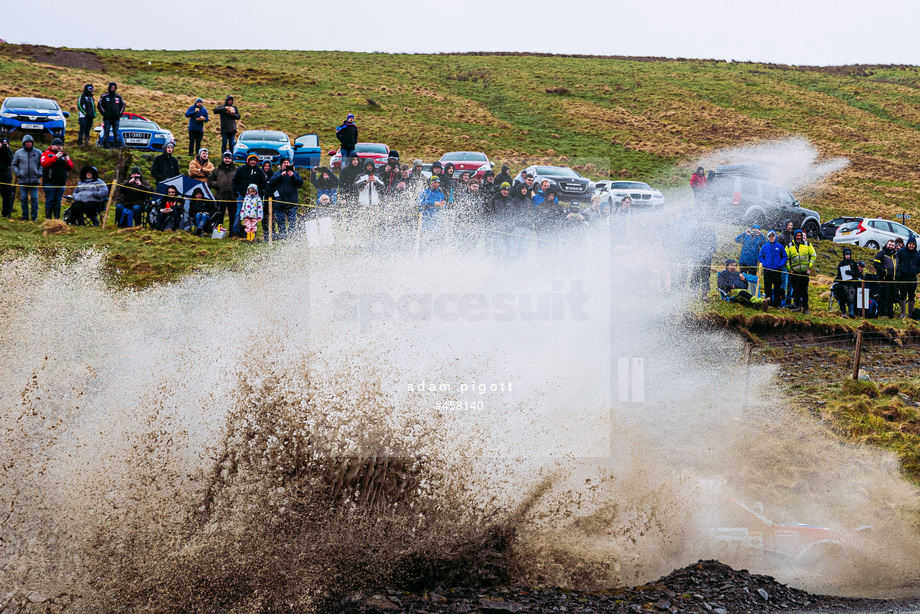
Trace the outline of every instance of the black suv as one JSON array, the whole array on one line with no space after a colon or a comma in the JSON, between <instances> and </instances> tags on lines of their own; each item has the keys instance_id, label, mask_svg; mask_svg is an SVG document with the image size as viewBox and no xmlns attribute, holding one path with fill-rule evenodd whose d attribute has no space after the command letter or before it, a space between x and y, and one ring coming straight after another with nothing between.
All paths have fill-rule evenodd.
<instances>
[{"instance_id":1,"label":"black suv","mask_svg":"<svg viewBox=\"0 0 920 614\"><path fill-rule=\"evenodd\" d=\"M787 189L764 180L770 175L764 167L748 164L717 166L715 174L711 177L699 197L701 206L713 209L713 214L719 218L745 225L758 224L765 230L774 229L779 233L785 220L792 220L794 228L800 228L811 238L820 239L821 222L819 213L802 207Z\"/></svg>"},{"instance_id":2,"label":"black suv","mask_svg":"<svg viewBox=\"0 0 920 614\"><path fill-rule=\"evenodd\" d=\"M514 179L515 183L521 181L524 173L528 173L534 176L534 186L538 189L543 179L548 179L560 202L568 202L575 201L589 203L595 192L595 184L590 180L582 176L569 167L545 166L536 166L525 167Z\"/></svg>"}]
</instances>

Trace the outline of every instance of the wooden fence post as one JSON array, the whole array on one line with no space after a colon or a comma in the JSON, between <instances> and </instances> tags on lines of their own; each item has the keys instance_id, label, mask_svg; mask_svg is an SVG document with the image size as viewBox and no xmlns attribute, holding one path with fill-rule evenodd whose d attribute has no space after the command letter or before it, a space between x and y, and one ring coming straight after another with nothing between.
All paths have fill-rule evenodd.
<instances>
[{"instance_id":1,"label":"wooden fence post","mask_svg":"<svg viewBox=\"0 0 920 614\"><path fill-rule=\"evenodd\" d=\"M111 187L102 220L101 229L105 231L107 220L108 214L113 200L115 191L118 185L119 178L117 168L114 180Z\"/></svg>"},{"instance_id":2,"label":"wooden fence post","mask_svg":"<svg viewBox=\"0 0 920 614\"><path fill-rule=\"evenodd\" d=\"M853 380L858 380L859 376L859 371L860 365L863 334L863 330L857 330L856 346L854 354L853 375Z\"/></svg>"}]
</instances>

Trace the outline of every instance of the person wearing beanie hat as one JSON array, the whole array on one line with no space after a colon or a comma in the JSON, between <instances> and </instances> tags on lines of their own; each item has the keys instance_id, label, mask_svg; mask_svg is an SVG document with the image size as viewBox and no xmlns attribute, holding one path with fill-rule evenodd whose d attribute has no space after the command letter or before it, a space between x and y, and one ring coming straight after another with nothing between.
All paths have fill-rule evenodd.
<instances>
[{"instance_id":1,"label":"person wearing beanie hat","mask_svg":"<svg viewBox=\"0 0 920 614\"><path fill-rule=\"evenodd\" d=\"M758 262L758 256L766 241L762 233L758 224L752 224L751 229L744 232L735 238L735 242L742 244L742 250L738 259L740 264L740 271L745 274L756 275Z\"/></svg>"},{"instance_id":2,"label":"person wearing beanie hat","mask_svg":"<svg viewBox=\"0 0 920 614\"><path fill-rule=\"evenodd\" d=\"M69 154L63 151L63 141L56 137L52 142L51 147L42 154L40 162L43 172L43 179L45 198L45 219L61 219L61 202L63 197L65 185L70 171L74 166Z\"/></svg>"},{"instance_id":3,"label":"person wearing beanie hat","mask_svg":"<svg viewBox=\"0 0 920 614\"><path fill-rule=\"evenodd\" d=\"M437 175L433 175L429 178L428 186L418 197L417 201L419 208L420 215L419 226L419 231L434 232L441 232L441 211L447 204L445 195L441 189L441 182L442 178Z\"/></svg>"},{"instance_id":4,"label":"person wearing beanie hat","mask_svg":"<svg viewBox=\"0 0 920 614\"><path fill-rule=\"evenodd\" d=\"M771 229L767 235L767 241L759 251L758 260L763 268L764 288L764 296L770 299L770 303L776 307L780 307L784 298L782 286L782 275L788 259L785 248L777 240L777 233Z\"/></svg>"},{"instance_id":5,"label":"person wearing beanie hat","mask_svg":"<svg viewBox=\"0 0 920 614\"><path fill-rule=\"evenodd\" d=\"M719 272L717 276L717 286L722 297L728 300L760 308L767 312L770 302L769 298L761 298L754 296L749 290L749 279L757 280L740 272L734 259L726 259L725 264L725 269Z\"/></svg>"},{"instance_id":6,"label":"person wearing beanie hat","mask_svg":"<svg viewBox=\"0 0 920 614\"><path fill-rule=\"evenodd\" d=\"M152 162L151 171L152 176L157 183L159 183L180 174L178 162L173 154L175 144L171 141L164 144L163 151L160 155L156 156Z\"/></svg>"},{"instance_id":7,"label":"person wearing beanie hat","mask_svg":"<svg viewBox=\"0 0 920 614\"><path fill-rule=\"evenodd\" d=\"M355 123L355 116L348 112L345 122L340 126L336 127L336 137L340 143L340 154L344 169L344 164L347 159L354 156L357 143L358 143L358 129Z\"/></svg>"},{"instance_id":8,"label":"person wearing beanie hat","mask_svg":"<svg viewBox=\"0 0 920 614\"><path fill-rule=\"evenodd\" d=\"M129 176L123 185L119 186L116 196L116 224L120 227L129 227L140 225L142 221L144 206L149 199L152 190L149 184L145 181L140 167L135 166L130 169Z\"/></svg>"},{"instance_id":9,"label":"person wearing beanie hat","mask_svg":"<svg viewBox=\"0 0 920 614\"><path fill-rule=\"evenodd\" d=\"M185 113L185 117L189 118L188 128L189 140L189 157L194 156L196 151L200 149L204 133L204 124L209 121L208 110L204 107L202 98L197 98L195 102Z\"/></svg>"},{"instance_id":10,"label":"person wearing beanie hat","mask_svg":"<svg viewBox=\"0 0 920 614\"><path fill-rule=\"evenodd\" d=\"M22 147L14 154L10 168L16 176L20 189L20 199L22 210L22 221L37 221L38 211L38 186L42 178L42 170L40 162L42 152L34 146L33 136L26 134L22 140ZM31 207L29 207L29 198L31 198Z\"/></svg>"},{"instance_id":11,"label":"person wearing beanie hat","mask_svg":"<svg viewBox=\"0 0 920 614\"><path fill-rule=\"evenodd\" d=\"M835 282L832 288L834 296L840 306L842 316L846 318L855 315L855 308L857 289L855 282L862 277L856 262L852 257L852 250L848 247L844 247L842 253L842 259L838 264L835 278Z\"/></svg>"},{"instance_id":12,"label":"person wearing beanie hat","mask_svg":"<svg viewBox=\"0 0 920 614\"><path fill-rule=\"evenodd\" d=\"M898 282L898 293L902 319L908 317L915 319L915 299L918 277L920 270L920 253L917 248L917 237L912 235L906 241L905 246L896 252L896 273L895 278Z\"/></svg>"},{"instance_id":13,"label":"person wearing beanie hat","mask_svg":"<svg viewBox=\"0 0 920 614\"><path fill-rule=\"evenodd\" d=\"M250 154L245 165L239 167L234 174L232 182L233 190L237 198L236 217L231 227L232 232L241 237L243 236L241 211L243 202L248 192L248 188L251 184L256 186L260 199L265 195L268 180L259 165L258 155Z\"/></svg>"},{"instance_id":14,"label":"person wearing beanie hat","mask_svg":"<svg viewBox=\"0 0 920 614\"><path fill-rule=\"evenodd\" d=\"M82 93L78 99L77 105L78 115L79 131L77 141L78 146L90 145L90 138L94 120L96 116L96 103L93 96L94 88L92 84L86 84Z\"/></svg>"},{"instance_id":15,"label":"person wearing beanie hat","mask_svg":"<svg viewBox=\"0 0 920 614\"><path fill-rule=\"evenodd\" d=\"M790 274L792 294L791 298L795 305L791 311L809 314L809 304L808 289L810 278L817 256L815 249L805 239L804 232L800 229L796 229L793 234L793 242L786 247L787 259L786 267Z\"/></svg>"},{"instance_id":16,"label":"person wearing beanie hat","mask_svg":"<svg viewBox=\"0 0 920 614\"><path fill-rule=\"evenodd\" d=\"M209 151L205 148L200 148L196 157L189 162L188 175L193 178L206 182L210 175L214 169L213 163L209 161Z\"/></svg>"},{"instance_id":17,"label":"person wearing beanie hat","mask_svg":"<svg viewBox=\"0 0 920 614\"><path fill-rule=\"evenodd\" d=\"M233 154L229 151L225 151L221 161L209 176L207 182L217 202L218 214L215 218L215 223L222 223L224 218L224 209L228 210L229 220L228 227L232 227L236 219L236 207L235 203L236 197L233 190L233 178L237 168L233 162Z\"/></svg>"},{"instance_id":18,"label":"person wearing beanie hat","mask_svg":"<svg viewBox=\"0 0 920 614\"><path fill-rule=\"evenodd\" d=\"M237 131L237 120L241 118L238 107L235 104L233 96L229 95L225 98L224 104L216 106L213 111L220 117L221 149L224 151L233 151L236 142L235 138Z\"/></svg>"},{"instance_id":19,"label":"person wearing beanie hat","mask_svg":"<svg viewBox=\"0 0 920 614\"><path fill-rule=\"evenodd\" d=\"M97 107L103 119L103 131L102 142L104 148L109 148L109 135L113 132L113 145L118 148L123 147L123 141L120 133L119 124L122 115L126 106L125 102L121 95L116 92L118 85L114 82L109 82L107 93L100 97Z\"/></svg>"}]
</instances>

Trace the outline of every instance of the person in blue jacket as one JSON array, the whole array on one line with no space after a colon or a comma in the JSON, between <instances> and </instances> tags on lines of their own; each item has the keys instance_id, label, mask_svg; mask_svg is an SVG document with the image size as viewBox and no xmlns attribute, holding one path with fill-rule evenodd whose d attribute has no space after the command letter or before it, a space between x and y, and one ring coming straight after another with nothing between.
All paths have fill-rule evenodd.
<instances>
[{"instance_id":1,"label":"person in blue jacket","mask_svg":"<svg viewBox=\"0 0 920 614\"><path fill-rule=\"evenodd\" d=\"M440 187L440 178L436 175L432 175L429 180L429 187L422 192L418 198L419 210L421 214L420 225L420 230L440 232L441 228L441 209L447 205L446 198Z\"/></svg>"},{"instance_id":2,"label":"person in blue jacket","mask_svg":"<svg viewBox=\"0 0 920 614\"><path fill-rule=\"evenodd\" d=\"M782 276L788 258L784 246L777 241L776 231L770 230L767 235L767 242L760 248L758 259L763 268L764 280L764 295L769 299L770 303L778 307L782 304L783 297Z\"/></svg>"},{"instance_id":3,"label":"person in blue jacket","mask_svg":"<svg viewBox=\"0 0 920 614\"><path fill-rule=\"evenodd\" d=\"M202 141L204 133L204 124L209 121L208 111L204 106L201 98L198 98L194 104L186 111L185 116L189 118L188 130L189 136L189 156L193 158L202 146Z\"/></svg>"},{"instance_id":4,"label":"person in blue jacket","mask_svg":"<svg viewBox=\"0 0 920 614\"><path fill-rule=\"evenodd\" d=\"M766 242L758 224L753 224L750 230L744 232L734 239L743 246L739 258L740 271L746 274L755 275L757 271L758 259L761 248Z\"/></svg>"}]
</instances>

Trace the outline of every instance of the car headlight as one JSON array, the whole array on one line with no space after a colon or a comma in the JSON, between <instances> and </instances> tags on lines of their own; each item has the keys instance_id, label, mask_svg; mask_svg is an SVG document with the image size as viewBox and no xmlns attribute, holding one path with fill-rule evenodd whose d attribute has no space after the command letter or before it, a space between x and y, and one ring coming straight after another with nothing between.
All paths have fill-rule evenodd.
<instances>
[{"instance_id":1,"label":"car headlight","mask_svg":"<svg viewBox=\"0 0 920 614\"><path fill-rule=\"evenodd\" d=\"M289 151L291 150L291 146L289 145L284 145L279 148L279 151Z\"/></svg>"},{"instance_id":2,"label":"car headlight","mask_svg":"<svg viewBox=\"0 0 920 614\"><path fill-rule=\"evenodd\" d=\"M491 165L487 163L484 164L478 168L476 172L483 172L491 170Z\"/></svg>"},{"instance_id":3,"label":"car headlight","mask_svg":"<svg viewBox=\"0 0 920 614\"><path fill-rule=\"evenodd\" d=\"M49 119L59 121L65 120L63 114L57 114L49 116Z\"/></svg>"},{"instance_id":4,"label":"car headlight","mask_svg":"<svg viewBox=\"0 0 920 614\"><path fill-rule=\"evenodd\" d=\"M239 142L236 144L236 148L241 150L245 150L249 148L248 147L246 144Z\"/></svg>"},{"instance_id":5,"label":"car headlight","mask_svg":"<svg viewBox=\"0 0 920 614\"><path fill-rule=\"evenodd\" d=\"M625 193L617 192L613 194L615 197L622 198L626 196L627 194Z\"/></svg>"},{"instance_id":6,"label":"car headlight","mask_svg":"<svg viewBox=\"0 0 920 614\"><path fill-rule=\"evenodd\" d=\"M4 112L0 112L0 117L7 118L15 118L18 114L6 111L2 111Z\"/></svg>"}]
</instances>

